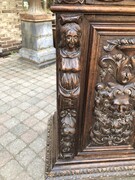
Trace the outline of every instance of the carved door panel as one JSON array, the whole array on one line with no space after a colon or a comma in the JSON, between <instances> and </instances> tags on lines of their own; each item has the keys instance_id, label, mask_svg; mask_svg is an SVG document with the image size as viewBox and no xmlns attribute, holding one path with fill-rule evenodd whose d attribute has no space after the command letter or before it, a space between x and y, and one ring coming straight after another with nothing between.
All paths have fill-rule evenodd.
<instances>
[{"instance_id":1,"label":"carved door panel","mask_svg":"<svg viewBox=\"0 0 135 180\"><path fill-rule=\"evenodd\" d=\"M127 152L132 155L133 151L135 154L134 148L135 138L134 140L135 132L134 126L135 116L135 25L131 24L127 24L99 23L91 23L91 29L93 37L93 43L91 47L90 60L88 83L87 96L85 123L83 138L83 144L88 147L83 151L89 151L91 156L95 152L100 150L100 158L106 154L105 157L115 157L119 158L119 154L123 155L122 159Z\"/></svg>"}]
</instances>

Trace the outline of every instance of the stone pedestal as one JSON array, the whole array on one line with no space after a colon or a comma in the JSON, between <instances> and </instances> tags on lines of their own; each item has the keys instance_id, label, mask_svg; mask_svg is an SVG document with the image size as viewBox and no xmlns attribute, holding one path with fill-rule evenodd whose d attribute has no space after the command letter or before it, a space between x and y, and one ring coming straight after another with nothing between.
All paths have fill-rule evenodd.
<instances>
[{"instance_id":1,"label":"stone pedestal","mask_svg":"<svg viewBox=\"0 0 135 180\"><path fill-rule=\"evenodd\" d=\"M51 21L41 22L32 22L22 21L22 47L20 50L20 55L28 61L33 62L39 67L50 65L51 63L55 62L55 60L56 54L55 49L53 46L53 38L52 27L52 23Z\"/></svg>"},{"instance_id":2,"label":"stone pedestal","mask_svg":"<svg viewBox=\"0 0 135 180\"><path fill-rule=\"evenodd\" d=\"M21 14L22 26L22 47L20 50L20 55L29 62L33 62L34 63L39 67L47 66L48 65L54 62L55 62L56 54L55 49L53 43L52 21L53 20L51 15L46 14L41 5L41 0L30 0L29 3L29 8L26 14Z\"/></svg>"}]
</instances>

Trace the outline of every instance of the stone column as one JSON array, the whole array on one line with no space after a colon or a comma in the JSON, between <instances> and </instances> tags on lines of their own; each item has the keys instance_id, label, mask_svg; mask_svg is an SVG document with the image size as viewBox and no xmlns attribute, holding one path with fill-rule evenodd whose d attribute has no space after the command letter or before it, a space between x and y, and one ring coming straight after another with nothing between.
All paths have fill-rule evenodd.
<instances>
[{"instance_id":1,"label":"stone column","mask_svg":"<svg viewBox=\"0 0 135 180\"><path fill-rule=\"evenodd\" d=\"M21 14L22 28L22 47L20 50L20 54L22 58L30 62L34 62L38 67L41 67L46 66L54 62L55 62L55 60L56 54L55 49L53 46L53 40L52 25L52 21L53 19L51 15L46 14L41 5L41 0L30 0L29 3L29 8L26 14Z\"/></svg>"}]
</instances>

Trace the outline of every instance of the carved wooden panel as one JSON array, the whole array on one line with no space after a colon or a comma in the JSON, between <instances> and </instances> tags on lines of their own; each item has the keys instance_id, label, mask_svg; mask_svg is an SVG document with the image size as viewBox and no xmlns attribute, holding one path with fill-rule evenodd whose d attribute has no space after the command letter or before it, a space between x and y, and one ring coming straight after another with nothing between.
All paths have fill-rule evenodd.
<instances>
[{"instance_id":1,"label":"carved wooden panel","mask_svg":"<svg viewBox=\"0 0 135 180\"><path fill-rule=\"evenodd\" d=\"M132 30L130 32L126 31L127 25L122 24L122 26L112 25L108 23L108 25L95 23L91 26L93 30L94 37L93 50L95 47L95 54L97 53L96 58L91 54L92 59L91 60L90 76L95 74L95 78L90 80L89 81L89 92L87 98L89 98L90 94L93 98L89 105L90 109L87 109L87 117L86 128L89 122L90 131L88 128L85 129L85 133L89 131L90 137L89 142L89 147L100 146L98 147L111 146L127 145L127 150L129 145L133 148L135 141L134 137L135 135L134 125L135 121L135 66L135 39L133 35L134 33L135 26L132 26ZM92 90L91 84L93 84L95 88ZM115 32L112 31L115 29Z\"/></svg>"},{"instance_id":2,"label":"carved wooden panel","mask_svg":"<svg viewBox=\"0 0 135 180\"><path fill-rule=\"evenodd\" d=\"M95 121L92 128L90 133L91 141L91 145L128 145L133 143L134 127L134 121L135 113L134 109L135 89L135 78L134 74L135 60L134 53L135 43L135 39L129 39L121 39L109 41L107 46L103 46L105 51L112 51L114 47L115 47L123 51L124 54L121 53L112 55L106 55L101 58L98 63L100 67L100 70L98 82L96 85L95 100L95 106L94 115Z\"/></svg>"},{"instance_id":3,"label":"carved wooden panel","mask_svg":"<svg viewBox=\"0 0 135 180\"><path fill-rule=\"evenodd\" d=\"M80 16L76 15L77 16L67 16L61 15L59 20L60 24L60 32L59 55L59 61L58 70L59 68L58 81L59 109L59 116L60 120L59 124L60 128L60 158L65 159L70 159L74 157L75 153L75 145L76 139L77 119L78 107L80 91L80 73L81 69L80 64L80 56L81 52L80 47L81 29L79 24L80 20Z\"/></svg>"}]
</instances>

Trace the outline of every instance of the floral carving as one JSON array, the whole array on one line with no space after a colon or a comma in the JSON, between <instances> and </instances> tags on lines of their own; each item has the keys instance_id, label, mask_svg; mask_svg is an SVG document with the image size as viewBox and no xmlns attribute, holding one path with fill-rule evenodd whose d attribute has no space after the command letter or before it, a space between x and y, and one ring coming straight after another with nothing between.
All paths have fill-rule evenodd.
<instances>
[{"instance_id":1,"label":"floral carving","mask_svg":"<svg viewBox=\"0 0 135 180\"><path fill-rule=\"evenodd\" d=\"M112 81L114 82L116 81L121 84L125 84L129 83L134 82L135 77L134 75L134 71L135 61L134 57L129 57L121 54L117 54L112 56L111 55L107 55L103 57L99 63L102 68L104 69L104 73L103 73L108 79L108 81Z\"/></svg>"},{"instance_id":2,"label":"floral carving","mask_svg":"<svg viewBox=\"0 0 135 180\"><path fill-rule=\"evenodd\" d=\"M58 66L59 70L58 81L58 85L60 101L60 154L60 158L66 159L70 159L74 157L75 145L76 124L77 120L77 116L76 116L78 109L78 103L80 92L80 45L81 29L78 23L77 23L79 20L79 16L68 17L62 16L61 17L60 21L62 25L61 28L61 37L59 55L59 62Z\"/></svg>"},{"instance_id":3,"label":"floral carving","mask_svg":"<svg viewBox=\"0 0 135 180\"><path fill-rule=\"evenodd\" d=\"M85 1L83 0L57 0L58 3L64 3L69 4L73 4L80 3L81 4Z\"/></svg>"},{"instance_id":4,"label":"floral carving","mask_svg":"<svg viewBox=\"0 0 135 180\"><path fill-rule=\"evenodd\" d=\"M67 158L72 158L73 154L74 156L74 150L73 152L74 148L75 139L76 123L76 112L77 111L68 109L64 111L61 111L61 132L62 138L60 143L61 151L62 154L60 155L66 159Z\"/></svg>"},{"instance_id":5,"label":"floral carving","mask_svg":"<svg viewBox=\"0 0 135 180\"><path fill-rule=\"evenodd\" d=\"M135 111L135 106L134 102L135 98L135 73L134 69L135 65L135 59L133 51L134 46L135 42L134 39L119 39L121 40L108 41L108 45L103 47L105 50L110 52L116 47L127 55L120 54L110 55L106 55L99 60L100 73L98 82L96 86L95 96L96 94L95 100L94 123L91 129L90 134L91 140L90 145L126 145L133 144L134 125Z\"/></svg>"},{"instance_id":6,"label":"floral carving","mask_svg":"<svg viewBox=\"0 0 135 180\"><path fill-rule=\"evenodd\" d=\"M135 87L134 89L135 84L131 84L124 87L112 83L105 85L103 83L99 83L96 88L95 111L94 113L95 117L95 122L91 130L91 131L90 135L92 140L91 145L126 145L131 144L131 141L133 137L133 133L134 129L133 127L135 114L134 107L132 100L132 98L135 98Z\"/></svg>"}]
</instances>

